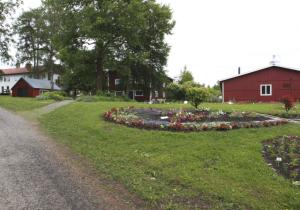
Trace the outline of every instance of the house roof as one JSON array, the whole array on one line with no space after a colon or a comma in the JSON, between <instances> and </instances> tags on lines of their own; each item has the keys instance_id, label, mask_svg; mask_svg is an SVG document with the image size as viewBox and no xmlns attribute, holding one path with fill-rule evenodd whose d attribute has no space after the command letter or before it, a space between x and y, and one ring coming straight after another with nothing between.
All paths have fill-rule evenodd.
<instances>
[{"instance_id":1,"label":"house roof","mask_svg":"<svg viewBox=\"0 0 300 210\"><path fill-rule=\"evenodd\" d=\"M22 80L26 81L32 88L38 89L42 89L51 90L51 82L47 80L43 80L35 79L23 78L23 77L18 80L18 82L12 87L13 89L15 85L16 86L19 81ZM59 88L56 84L54 84L53 89L56 90L61 90L60 86Z\"/></svg>"},{"instance_id":2,"label":"house roof","mask_svg":"<svg viewBox=\"0 0 300 210\"><path fill-rule=\"evenodd\" d=\"M232 79L244 76L245 75L251 74L256 72L260 71L273 67L277 67L283 69L289 70L296 71L300 72L300 69L296 69L288 67L281 66L277 65L271 65L273 66L269 66L262 68L252 71L251 71L244 73L234 76L222 79L223 80L219 80L219 82L221 82Z\"/></svg>"},{"instance_id":3,"label":"house roof","mask_svg":"<svg viewBox=\"0 0 300 210\"><path fill-rule=\"evenodd\" d=\"M23 67L24 68L14 68L4 69L0 69L0 73L1 72L6 75L11 75L18 74L29 73L29 70L27 68Z\"/></svg>"}]
</instances>

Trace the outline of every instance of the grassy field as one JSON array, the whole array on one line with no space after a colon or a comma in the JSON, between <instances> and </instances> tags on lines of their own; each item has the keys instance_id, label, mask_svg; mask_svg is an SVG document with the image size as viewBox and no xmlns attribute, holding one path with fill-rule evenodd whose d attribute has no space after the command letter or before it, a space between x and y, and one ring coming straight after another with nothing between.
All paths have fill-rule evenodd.
<instances>
[{"instance_id":1,"label":"grassy field","mask_svg":"<svg viewBox=\"0 0 300 210\"><path fill-rule=\"evenodd\" d=\"M184 209L202 208L227 209L300 209L300 189L292 185L291 182L278 175L267 165L262 156L262 141L271 138L282 135L300 135L299 125L291 124L280 127L253 129L243 129L226 132L177 133L162 131L149 131L130 128L106 122L100 117L102 113L113 107L119 107L132 105L139 106L149 106L140 104L113 102L100 102L98 103L75 103L44 116L40 119L45 129L61 143L68 146L76 153L88 158L98 171L106 175L110 179L116 180L126 186L130 191L135 193L155 208ZM281 105L276 104L268 105L261 104L255 105L239 105L205 104L204 106L216 109L267 112L282 112ZM151 107L179 108L183 105L155 105Z\"/></svg>"},{"instance_id":2,"label":"grassy field","mask_svg":"<svg viewBox=\"0 0 300 210\"><path fill-rule=\"evenodd\" d=\"M14 111L26 111L31 110L45 106L50 104L54 102L53 100L37 100L34 98L22 98L7 96L0 96L0 107L1 107Z\"/></svg>"}]
</instances>

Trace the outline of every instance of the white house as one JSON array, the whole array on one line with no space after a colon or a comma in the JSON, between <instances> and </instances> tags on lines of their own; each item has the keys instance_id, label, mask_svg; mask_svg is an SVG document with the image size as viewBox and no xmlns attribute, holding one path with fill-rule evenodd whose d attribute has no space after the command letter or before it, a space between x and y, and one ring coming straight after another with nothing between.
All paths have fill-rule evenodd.
<instances>
[{"instance_id":1,"label":"white house","mask_svg":"<svg viewBox=\"0 0 300 210\"><path fill-rule=\"evenodd\" d=\"M26 79L27 78L33 78L32 70L30 65L26 65L26 67L21 67L4 69L0 69L0 94L5 95L11 94L11 88L22 78ZM44 81L50 81L51 77L48 72L47 72L42 69L35 74L34 79L36 79ZM53 80L57 85L58 83L60 78L60 74L54 74L53 76Z\"/></svg>"}]
</instances>

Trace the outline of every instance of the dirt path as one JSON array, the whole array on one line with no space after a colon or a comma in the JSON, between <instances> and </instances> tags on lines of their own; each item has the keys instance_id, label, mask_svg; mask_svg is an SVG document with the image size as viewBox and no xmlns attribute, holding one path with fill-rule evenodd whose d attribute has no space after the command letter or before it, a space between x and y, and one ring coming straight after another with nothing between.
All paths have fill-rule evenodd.
<instances>
[{"instance_id":1,"label":"dirt path","mask_svg":"<svg viewBox=\"0 0 300 210\"><path fill-rule=\"evenodd\" d=\"M0 210L11 209L83 209L133 209L132 205L129 205L130 198L125 196L124 189L116 184L104 183L96 178L85 168L81 168L74 163L78 162L77 157L66 156L60 146L40 132L36 125L12 113L0 108ZM111 192L104 188L107 187L118 189Z\"/></svg>"}]
</instances>

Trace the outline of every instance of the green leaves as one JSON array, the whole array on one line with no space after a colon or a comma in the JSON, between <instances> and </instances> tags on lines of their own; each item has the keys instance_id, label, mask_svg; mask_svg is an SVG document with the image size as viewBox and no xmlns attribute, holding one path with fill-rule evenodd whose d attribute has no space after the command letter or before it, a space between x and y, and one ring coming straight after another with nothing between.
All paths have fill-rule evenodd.
<instances>
[{"instance_id":1,"label":"green leaves","mask_svg":"<svg viewBox=\"0 0 300 210\"><path fill-rule=\"evenodd\" d=\"M200 103L204 102L209 96L209 93L206 88L196 87L192 87L187 90L187 97L191 104L193 106L197 109Z\"/></svg>"},{"instance_id":2,"label":"green leaves","mask_svg":"<svg viewBox=\"0 0 300 210\"><path fill-rule=\"evenodd\" d=\"M84 53L94 53L89 62L94 63L95 69L89 69L86 73L94 76L96 80L96 89L103 89L103 77L103 69L119 70L124 69L131 69L131 75L138 75L135 71L141 71L145 75L153 75L163 71L169 51L169 47L165 42L164 38L166 34L170 34L174 24L172 20L172 14L169 8L161 5L152 0L143 1L143 0L120 1L104 0L99 1L83 0L72 1L66 0L51 0L52 4L56 2L63 10L61 34L63 35L60 44L61 50L64 49L64 56L67 52L74 55L74 51L80 51ZM68 65L76 59L71 56L65 56L61 59ZM91 41L95 44L90 45ZM71 16L74 20L70 19ZM73 46L76 46L74 50Z\"/></svg>"},{"instance_id":3,"label":"green leaves","mask_svg":"<svg viewBox=\"0 0 300 210\"><path fill-rule=\"evenodd\" d=\"M22 1L18 0L9 0L5 1L0 1L0 60L4 61L8 61L11 57L9 53L9 46L12 41L12 30L11 25L12 24L7 21L12 16L14 12L16 7L18 7L21 2L22 4Z\"/></svg>"}]
</instances>

